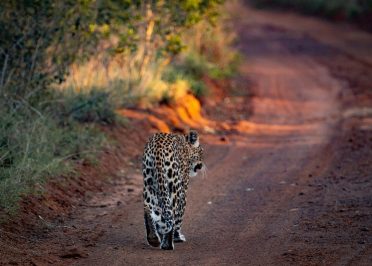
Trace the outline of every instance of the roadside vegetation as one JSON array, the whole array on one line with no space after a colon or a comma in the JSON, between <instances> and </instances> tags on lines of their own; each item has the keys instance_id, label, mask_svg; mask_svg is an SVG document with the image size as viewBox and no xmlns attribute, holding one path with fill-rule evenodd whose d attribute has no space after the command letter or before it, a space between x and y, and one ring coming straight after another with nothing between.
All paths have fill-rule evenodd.
<instances>
[{"instance_id":1,"label":"roadside vegetation","mask_svg":"<svg viewBox=\"0 0 372 266\"><path fill-rule=\"evenodd\" d=\"M123 123L123 119L116 114L117 108L138 106L148 107L163 103L171 104L189 92L200 98L208 95L208 89L203 82L205 75L217 79L230 77L236 73L239 57L231 47L235 37L229 30L228 19L224 12L222 0L144 1L98 1L94 0L74 1L33 0L29 1L3 1L0 5L0 60L0 211L11 212L17 210L17 203L23 195L43 191L43 183L50 177L57 178L72 172L75 161L92 159L109 142L98 127Z\"/></svg>"},{"instance_id":2,"label":"roadside vegetation","mask_svg":"<svg viewBox=\"0 0 372 266\"><path fill-rule=\"evenodd\" d=\"M254 0L250 2L252 2L258 7L270 7L278 7L294 9L306 14L321 16L329 18L335 20L346 20L350 21L355 22L360 26L372 32L372 27L370 22L372 18L372 0Z\"/></svg>"}]
</instances>

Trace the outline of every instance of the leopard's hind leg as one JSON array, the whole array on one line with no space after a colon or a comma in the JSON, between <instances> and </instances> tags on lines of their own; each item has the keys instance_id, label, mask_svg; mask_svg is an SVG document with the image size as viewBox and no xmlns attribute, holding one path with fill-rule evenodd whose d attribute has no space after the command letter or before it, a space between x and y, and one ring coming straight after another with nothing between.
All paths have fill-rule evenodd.
<instances>
[{"instance_id":1,"label":"leopard's hind leg","mask_svg":"<svg viewBox=\"0 0 372 266\"><path fill-rule=\"evenodd\" d=\"M183 218L185 210L186 204L186 200L185 193L180 193L180 195L177 200L177 209L175 212L175 221L174 238L174 242L178 243L187 241L186 240L186 237L181 233L181 229L183 221Z\"/></svg>"},{"instance_id":2,"label":"leopard's hind leg","mask_svg":"<svg viewBox=\"0 0 372 266\"><path fill-rule=\"evenodd\" d=\"M186 241L186 237L182 234L180 229L176 229L174 233L174 242L178 243L183 242L185 242Z\"/></svg>"},{"instance_id":3,"label":"leopard's hind leg","mask_svg":"<svg viewBox=\"0 0 372 266\"><path fill-rule=\"evenodd\" d=\"M153 221L150 214L145 210L144 216L146 231L146 233L148 244L154 247L159 247L160 245L160 238L158 234Z\"/></svg>"},{"instance_id":4,"label":"leopard's hind leg","mask_svg":"<svg viewBox=\"0 0 372 266\"><path fill-rule=\"evenodd\" d=\"M162 239L160 247L164 250L174 250L174 240L173 242L174 234L174 230L172 229L171 231L163 235L162 234Z\"/></svg>"}]
</instances>

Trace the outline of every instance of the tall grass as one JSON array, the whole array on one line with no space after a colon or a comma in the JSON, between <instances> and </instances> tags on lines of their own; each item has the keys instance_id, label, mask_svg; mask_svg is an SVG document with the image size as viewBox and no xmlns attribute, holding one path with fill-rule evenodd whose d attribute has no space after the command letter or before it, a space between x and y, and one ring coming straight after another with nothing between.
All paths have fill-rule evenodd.
<instances>
[{"instance_id":1,"label":"tall grass","mask_svg":"<svg viewBox=\"0 0 372 266\"><path fill-rule=\"evenodd\" d=\"M75 121L82 123L87 123L87 122L103 124L114 124L118 120L117 116L115 112L115 105L112 100L109 93L104 90L93 87L93 89L89 91L84 91L76 92L71 89L67 90L59 94L62 96L63 102L61 105L63 112L60 111L59 116L60 118Z\"/></svg>"},{"instance_id":2,"label":"tall grass","mask_svg":"<svg viewBox=\"0 0 372 266\"><path fill-rule=\"evenodd\" d=\"M72 169L72 161L79 159L92 159L103 144L105 140L104 136L94 128L91 124L83 125L79 125L71 121L62 126L59 121L48 112L38 113L38 114L24 110L18 112L9 112L0 116L0 208L9 211L13 211L17 209L18 200L24 195L40 190L44 181L49 177L69 173Z\"/></svg>"},{"instance_id":3,"label":"tall grass","mask_svg":"<svg viewBox=\"0 0 372 266\"><path fill-rule=\"evenodd\" d=\"M88 93L93 90L95 91L102 90L110 94L113 103L117 108L137 105L144 100L150 101L157 100L156 94L153 85L155 81L160 79L158 72L164 59L160 59L156 60L155 58L144 67L141 63L143 59L143 49L139 49L139 51L128 54L107 55L110 50L102 48L97 51L96 57L92 58L87 62L79 63L74 64L71 68L70 73L65 82L60 85L59 90L63 91L70 90Z\"/></svg>"},{"instance_id":4,"label":"tall grass","mask_svg":"<svg viewBox=\"0 0 372 266\"><path fill-rule=\"evenodd\" d=\"M70 70L70 74L58 89L62 91L71 89L77 91L103 90L109 93L117 108L140 105L145 106L161 103L172 103L187 93L191 93L198 97L208 96L208 90L203 81L203 77L208 76L215 79L229 78L237 73L240 60L239 54L233 47L236 36L227 13L222 8L220 17L211 23L203 20L184 32L178 44L182 52L176 55L164 55L161 50L157 50L156 45L150 44L144 42L139 44L138 50L127 53L119 53L114 56L106 53L117 39L106 40L97 51L96 55L87 62L73 65ZM143 63L145 53L149 60L144 67ZM145 52L146 48L150 51Z\"/></svg>"}]
</instances>

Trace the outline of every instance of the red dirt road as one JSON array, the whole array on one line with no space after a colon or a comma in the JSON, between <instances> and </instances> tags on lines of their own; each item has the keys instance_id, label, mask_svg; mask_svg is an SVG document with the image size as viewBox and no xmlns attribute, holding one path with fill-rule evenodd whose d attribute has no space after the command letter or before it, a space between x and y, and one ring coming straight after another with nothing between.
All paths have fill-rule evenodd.
<instances>
[{"instance_id":1,"label":"red dirt road","mask_svg":"<svg viewBox=\"0 0 372 266\"><path fill-rule=\"evenodd\" d=\"M364 50L372 48L372 36L356 31L345 32L342 27L333 25L310 18L232 7L240 37L239 46L246 58L242 72L252 83L254 96L248 104L253 104L253 114L249 120L230 121L237 130L229 133L223 142L217 135L205 134L202 139L206 155L207 177L197 177L192 180L188 195L188 203L183 231L188 242L175 245L175 251L163 251L149 247L145 243L141 189L142 176L136 171L126 174L131 183L131 195L120 205L123 189L128 190L127 184L115 183L115 189L91 201L90 207L76 211L63 231L53 233L38 246L46 252L49 248L49 263L83 265L327 265L372 265L372 114L371 110L372 56ZM71 243L60 241L64 246L58 246L59 237L63 238L68 233ZM354 47L355 42L359 45L359 49L347 47ZM233 95L229 100L234 101Z\"/></svg>"},{"instance_id":2,"label":"red dirt road","mask_svg":"<svg viewBox=\"0 0 372 266\"><path fill-rule=\"evenodd\" d=\"M208 135L204 138L208 176L204 178L195 178L191 185L184 229L188 241L183 244L177 244L174 252L165 252L148 247L144 242L144 230L142 222L142 204L139 194L136 201L114 212L123 215L110 224L114 227L109 229L86 259L78 261L77 265L177 265L209 265L240 264L249 265L308 264L367 265L372 262L371 213L371 167L364 158L364 169L359 169L359 186L345 182L339 187L340 182L325 180L331 171L339 170L335 175L354 174L352 157L347 165L342 164L338 153L342 151L343 137L350 133L343 127L345 110L342 98L345 82L332 75L327 67L318 61L317 56L332 56L335 52L328 46L306 36L307 32L301 32L301 25L306 24L307 19L297 21L296 32L278 25L278 21L266 14L245 10L237 20L240 27L241 47L247 59L243 72L255 82L253 102L253 115L249 121L238 122L239 133L230 135L227 143ZM371 146L371 124L367 120L363 133L369 136L367 145ZM349 200L364 201L354 209L348 205ZM302 52L293 51L293 41L304 47ZM342 209L348 214L346 218L337 216ZM354 222L352 214L360 214ZM306 47L311 41L314 47Z\"/></svg>"}]
</instances>

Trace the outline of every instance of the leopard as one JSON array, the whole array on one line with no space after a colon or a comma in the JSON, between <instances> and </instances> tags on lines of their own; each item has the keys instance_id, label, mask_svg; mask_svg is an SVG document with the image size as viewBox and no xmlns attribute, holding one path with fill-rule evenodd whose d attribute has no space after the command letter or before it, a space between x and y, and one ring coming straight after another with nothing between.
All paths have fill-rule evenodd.
<instances>
[{"instance_id":1,"label":"leopard","mask_svg":"<svg viewBox=\"0 0 372 266\"><path fill-rule=\"evenodd\" d=\"M147 243L153 247L159 247L163 250L174 250L174 243L186 242L186 238L181 231L186 204L186 196L189 185L190 179L205 169L205 165L203 161L203 149L200 144L198 131L190 130L187 134L173 133L156 133L150 137L145 146L142 160L143 182L144 219Z\"/></svg>"}]
</instances>

